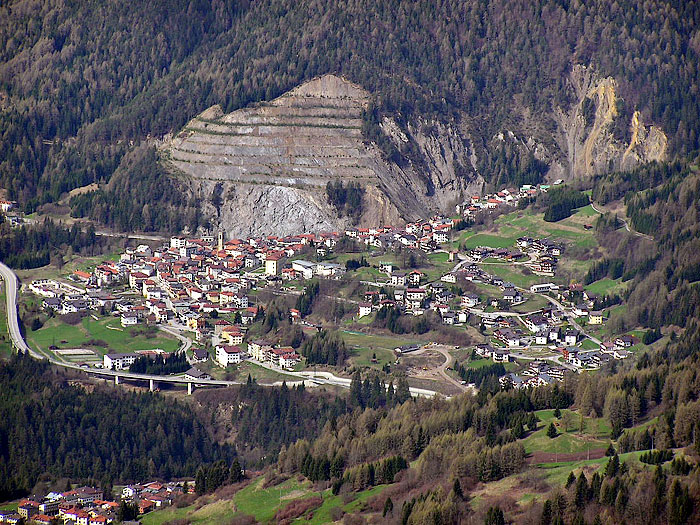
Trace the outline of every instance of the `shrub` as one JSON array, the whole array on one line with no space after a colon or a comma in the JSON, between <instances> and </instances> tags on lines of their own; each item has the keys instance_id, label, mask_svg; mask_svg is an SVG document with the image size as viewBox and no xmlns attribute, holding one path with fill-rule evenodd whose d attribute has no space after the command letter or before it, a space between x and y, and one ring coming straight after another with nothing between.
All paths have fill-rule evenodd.
<instances>
[{"instance_id":1,"label":"shrub","mask_svg":"<svg viewBox=\"0 0 700 525\"><path fill-rule=\"evenodd\" d=\"M313 496L309 498L293 500L284 507L276 512L275 519L278 524L285 524L290 523L295 519L303 515L310 510L320 507L323 502L322 496Z\"/></svg>"}]
</instances>

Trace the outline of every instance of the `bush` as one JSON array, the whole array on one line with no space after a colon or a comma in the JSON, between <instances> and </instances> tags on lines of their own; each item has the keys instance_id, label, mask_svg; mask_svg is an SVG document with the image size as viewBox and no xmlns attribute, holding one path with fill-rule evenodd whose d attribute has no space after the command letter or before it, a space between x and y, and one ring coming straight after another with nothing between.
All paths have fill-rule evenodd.
<instances>
[{"instance_id":1,"label":"bush","mask_svg":"<svg viewBox=\"0 0 700 525\"><path fill-rule=\"evenodd\" d=\"M273 474L268 477L266 477L261 488L265 489L276 486L284 482L289 479L289 476L283 475Z\"/></svg>"},{"instance_id":2,"label":"bush","mask_svg":"<svg viewBox=\"0 0 700 525\"><path fill-rule=\"evenodd\" d=\"M87 312L72 312L70 313L61 315L59 318L62 322L73 326L79 324L84 316L87 315Z\"/></svg>"},{"instance_id":3,"label":"bush","mask_svg":"<svg viewBox=\"0 0 700 525\"><path fill-rule=\"evenodd\" d=\"M275 515L276 523L281 524L291 523L295 519L303 515L310 510L315 509L321 506L323 502L322 496L313 496L309 498L294 500L289 503L283 508L278 510Z\"/></svg>"},{"instance_id":4,"label":"bush","mask_svg":"<svg viewBox=\"0 0 700 525\"><path fill-rule=\"evenodd\" d=\"M108 343L106 341L98 339L91 339L87 341L86 340L85 346L95 346L99 347L104 348L108 347Z\"/></svg>"}]
</instances>

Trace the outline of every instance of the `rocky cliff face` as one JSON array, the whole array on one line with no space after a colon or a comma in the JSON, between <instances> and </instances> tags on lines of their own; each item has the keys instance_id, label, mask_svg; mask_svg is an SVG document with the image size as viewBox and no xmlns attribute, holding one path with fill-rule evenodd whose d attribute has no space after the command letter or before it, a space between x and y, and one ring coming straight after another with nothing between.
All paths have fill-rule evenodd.
<instances>
[{"instance_id":1,"label":"rocky cliff face","mask_svg":"<svg viewBox=\"0 0 700 525\"><path fill-rule=\"evenodd\" d=\"M333 75L326 75L306 83L272 101L224 115L220 107L214 106L191 120L177 136L163 146L164 157L191 192L200 199L202 210L216 227L236 236L269 233L286 234L295 232L333 230L346 226L347 218L338 217L335 209L328 204L324 187L330 181L357 182L365 188L364 209L359 225L396 224L451 208L457 195L471 185L480 185L481 180L472 174L465 176L458 174L460 159L469 157L468 143L458 130L446 128L426 132L427 122L408 128L427 162L428 170L408 164L401 166L385 161L376 145L364 142L362 135L362 113L369 101L369 94L360 87ZM387 120L383 127L393 140L402 141L399 128Z\"/></svg>"},{"instance_id":2,"label":"rocky cliff face","mask_svg":"<svg viewBox=\"0 0 700 525\"><path fill-rule=\"evenodd\" d=\"M610 169L629 169L642 162L666 158L667 139L662 130L644 123L639 112L622 113L613 78L599 78L592 69L577 65L570 75L574 104L568 108L554 108L550 115L533 115L525 108L519 118L513 118L513 130L506 129L489 139L480 138L466 123L468 118L445 121L418 118L403 123L385 115L378 126L404 158L398 163L387 161L387 155L362 135L362 114L369 104L370 94L361 87L334 75L326 75L305 83L274 100L226 114L216 105L191 120L176 137L161 147L164 158L186 187L201 203L201 208L214 229L224 229L231 236L334 230L348 226L348 218L338 216L336 210L328 204L325 188L329 181L357 182L365 188L364 210L358 225L396 224L437 213L452 213L454 205L473 193L483 192L489 163L479 163L505 139L549 166L547 179L587 177Z\"/></svg>"},{"instance_id":3,"label":"rocky cliff face","mask_svg":"<svg viewBox=\"0 0 700 525\"><path fill-rule=\"evenodd\" d=\"M558 172L568 179L585 177L611 170L628 170L641 163L656 160L665 160L667 153L667 137L659 128L643 123L639 112L633 111L631 119L621 112L624 102L618 97L616 81L612 77L599 78L591 67L575 66L571 74L571 84L575 95L576 103L566 110L557 107L555 114L559 129L556 137L562 154L558 162L561 168Z\"/></svg>"}]
</instances>

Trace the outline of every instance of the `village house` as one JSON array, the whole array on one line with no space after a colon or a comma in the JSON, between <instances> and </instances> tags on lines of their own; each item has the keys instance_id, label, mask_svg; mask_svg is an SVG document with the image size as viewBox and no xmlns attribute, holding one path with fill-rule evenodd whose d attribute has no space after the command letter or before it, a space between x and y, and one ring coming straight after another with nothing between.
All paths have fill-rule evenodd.
<instances>
[{"instance_id":1,"label":"village house","mask_svg":"<svg viewBox=\"0 0 700 525\"><path fill-rule=\"evenodd\" d=\"M372 304L370 303L361 303L360 302L359 307L358 317L361 318L371 314L372 312Z\"/></svg>"},{"instance_id":2,"label":"village house","mask_svg":"<svg viewBox=\"0 0 700 525\"><path fill-rule=\"evenodd\" d=\"M593 325L599 325L603 324L604 316L603 312L601 311L592 311L589 313L588 324Z\"/></svg>"},{"instance_id":3,"label":"village house","mask_svg":"<svg viewBox=\"0 0 700 525\"><path fill-rule=\"evenodd\" d=\"M128 369L135 361L139 356L133 353L109 353L104 355L103 360L103 368L110 370L121 370Z\"/></svg>"},{"instance_id":4,"label":"village house","mask_svg":"<svg viewBox=\"0 0 700 525\"><path fill-rule=\"evenodd\" d=\"M480 303L480 297L476 294L470 294L468 293L461 297L460 303L463 308L472 308L476 306Z\"/></svg>"},{"instance_id":5,"label":"village house","mask_svg":"<svg viewBox=\"0 0 700 525\"><path fill-rule=\"evenodd\" d=\"M198 362L203 362L207 360L208 358L208 353L206 349L197 347L193 347L193 361Z\"/></svg>"},{"instance_id":6,"label":"village house","mask_svg":"<svg viewBox=\"0 0 700 525\"><path fill-rule=\"evenodd\" d=\"M394 286L405 286L407 281L406 274L404 273L400 273L396 272L391 274L391 285Z\"/></svg>"},{"instance_id":7,"label":"village house","mask_svg":"<svg viewBox=\"0 0 700 525\"><path fill-rule=\"evenodd\" d=\"M226 367L230 365L239 364L242 360L242 351L239 346L227 345L218 345L216 348L216 360L219 365L223 367Z\"/></svg>"},{"instance_id":8,"label":"village house","mask_svg":"<svg viewBox=\"0 0 700 525\"><path fill-rule=\"evenodd\" d=\"M267 353L272 349L272 345L266 341L262 340L253 340L248 345L248 352L251 357L256 360L262 362L267 359Z\"/></svg>"},{"instance_id":9,"label":"village house","mask_svg":"<svg viewBox=\"0 0 700 525\"><path fill-rule=\"evenodd\" d=\"M207 380L211 379L211 375L206 372L201 371L194 366L185 372L184 379L195 381L196 380Z\"/></svg>"}]
</instances>

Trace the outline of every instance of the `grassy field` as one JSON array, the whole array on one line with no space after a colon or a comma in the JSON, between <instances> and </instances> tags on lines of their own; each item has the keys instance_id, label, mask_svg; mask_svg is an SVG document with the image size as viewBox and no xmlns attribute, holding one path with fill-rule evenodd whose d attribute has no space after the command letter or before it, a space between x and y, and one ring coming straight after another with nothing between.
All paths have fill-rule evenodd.
<instances>
[{"instance_id":1,"label":"grassy field","mask_svg":"<svg viewBox=\"0 0 700 525\"><path fill-rule=\"evenodd\" d=\"M576 453L594 449L607 448L609 441L610 426L604 418L590 418L584 417L584 429L582 433L579 432L580 417L577 413L567 410L562 410L562 418L558 419L554 418L552 410L542 410L535 413L541 421L538 430L534 431L523 440L523 444L527 453L531 453L536 451L566 453ZM546 434L548 426L553 420L560 434L555 438L549 438ZM568 416L571 422L568 430L564 427L564 422Z\"/></svg>"},{"instance_id":2,"label":"grassy field","mask_svg":"<svg viewBox=\"0 0 700 525\"><path fill-rule=\"evenodd\" d=\"M530 312L542 309L550 303L545 298L539 295L531 294L526 294L527 299L524 303L511 307L511 310L515 312L524 313Z\"/></svg>"},{"instance_id":3,"label":"grassy field","mask_svg":"<svg viewBox=\"0 0 700 525\"><path fill-rule=\"evenodd\" d=\"M340 508L346 512L355 512L361 509L368 499L381 493L387 485L380 485L357 493L355 499L344 505L342 496L333 496L330 490L326 490L322 495L324 500L322 505L312 513L312 518L302 517L296 520L296 523L307 523L317 525L334 522L331 516L331 511L335 508Z\"/></svg>"},{"instance_id":4,"label":"grassy field","mask_svg":"<svg viewBox=\"0 0 700 525\"><path fill-rule=\"evenodd\" d=\"M532 285L542 283L551 282L553 279L549 277L532 274L527 275L520 270L519 267L511 267L500 265L489 265L483 268L489 273L500 277L506 281L514 284L515 286L523 288L528 288Z\"/></svg>"},{"instance_id":5,"label":"grassy field","mask_svg":"<svg viewBox=\"0 0 700 525\"><path fill-rule=\"evenodd\" d=\"M486 367L494 364L491 359L481 358L462 363L466 368L478 369ZM514 370L517 368L517 364L512 362L504 363L504 368L509 372Z\"/></svg>"},{"instance_id":6,"label":"grassy field","mask_svg":"<svg viewBox=\"0 0 700 525\"><path fill-rule=\"evenodd\" d=\"M380 369L387 364L392 364L394 361L394 356L393 351L385 348L377 347L372 349L365 347L351 347L351 355L350 360L353 365L361 367L370 367ZM372 362L372 356L376 354L376 362Z\"/></svg>"},{"instance_id":7,"label":"grassy field","mask_svg":"<svg viewBox=\"0 0 700 525\"><path fill-rule=\"evenodd\" d=\"M272 520L277 509L284 505L288 500L295 499L305 496L311 496L310 485L308 482L300 482L292 478L279 485L265 489L262 488L263 479L261 478L259 481L252 483L237 493L234 498L234 502L238 511L250 515L254 516L256 520L263 523Z\"/></svg>"},{"instance_id":8,"label":"grassy field","mask_svg":"<svg viewBox=\"0 0 700 525\"><path fill-rule=\"evenodd\" d=\"M593 230L588 230L583 227L593 222L597 213L589 206L580 209L570 217L554 223L544 222L542 213L536 213L531 210L518 210L501 216L496 219L493 229L487 232L475 233L469 230L463 231L453 245L463 247L466 251L479 246L488 246L494 248L502 248L513 247L518 237L523 236L529 236L539 238L545 237L581 248L594 248L597 244Z\"/></svg>"},{"instance_id":9,"label":"grassy field","mask_svg":"<svg viewBox=\"0 0 700 525\"><path fill-rule=\"evenodd\" d=\"M18 276L23 282L27 284L36 279L55 278L65 279L65 277L71 275L75 270L87 271L91 271L98 265L105 261L118 261L121 253L109 253L90 257L77 255L73 255L60 269L57 266L49 265L43 267L25 270L16 270Z\"/></svg>"},{"instance_id":10,"label":"grassy field","mask_svg":"<svg viewBox=\"0 0 700 525\"><path fill-rule=\"evenodd\" d=\"M591 350L596 349L600 346L590 339L586 339L581 343L581 347L586 350Z\"/></svg>"},{"instance_id":11,"label":"grassy field","mask_svg":"<svg viewBox=\"0 0 700 525\"><path fill-rule=\"evenodd\" d=\"M605 278L585 286L585 288L588 292L600 295L608 295L612 293L621 293L627 285L619 279L614 280L607 278Z\"/></svg>"},{"instance_id":12,"label":"grassy field","mask_svg":"<svg viewBox=\"0 0 700 525\"><path fill-rule=\"evenodd\" d=\"M497 234L478 233L468 237L462 244L465 250L470 250L480 246L485 246L493 248L505 248L512 247L517 239L520 235L510 236L501 235L500 232Z\"/></svg>"},{"instance_id":13,"label":"grassy field","mask_svg":"<svg viewBox=\"0 0 700 525\"><path fill-rule=\"evenodd\" d=\"M360 510L369 498L380 493L387 486L381 485L356 493L351 501L343 503L343 496L333 496L329 488L321 493L312 491L309 481L301 482L292 478L279 485L265 489L262 488L263 478L259 478L235 494L232 499L216 501L199 507L195 505L179 509L171 507L148 514L141 518L142 525L157 525L176 520L186 520L191 524L211 525L228 522L238 515L252 515L258 523L271 523L276 512L293 500L307 498L319 494L324 500L320 507L310 512L311 516L302 516L294 522L319 524L332 522L331 511L335 508L340 508L346 512L354 512Z\"/></svg>"},{"instance_id":14,"label":"grassy field","mask_svg":"<svg viewBox=\"0 0 700 525\"><path fill-rule=\"evenodd\" d=\"M609 460L608 456L597 459L568 462L544 463L538 464L537 468L545 473L545 480L552 485L564 485L570 472L577 474L582 469L590 470L591 466L595 470L606 465ZM639 465L639 456L644 452L641 451L619 454L620 461L633 465Z\"/></svg>"},{"instance_id":15,"label":"grassy field","mask_svg":"<svg viewBox=\"0 0 700 525\"><path fill-rule=\"evenodd\" d=\"M108 347L94 346L89 346L99 357L109 352L131 352L159 348L168 352L173 352L179 348L179 341L172 336L159 330L154 337L148 337L144 334L132 336L131 329L122 328L119 319L114 317L105 317L95 321L91 316L87 316L78 325L71 325L64 323L57 318L50 319L37 331L29 331L27 335L28 342L46 352L49 351L49 346L54 345L60 349L69 348L83 348L90 339L106 341Z\"/></svg>"},{"instance_id":16,"label":"grassy field","mask_svg":"<svg viewBox=\"0 0 700 525\"><path fill-rule=\"evenodd\" d=\"M392 351L395 348L403 345L419 343L418 341L408 338L397 336L381 335L367 334L355 331L346 330L339 332L347 345L352 348L366 348L373 351L377 349L384 349Z\"/></svg>"}]
</instances>

